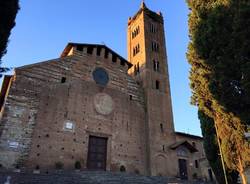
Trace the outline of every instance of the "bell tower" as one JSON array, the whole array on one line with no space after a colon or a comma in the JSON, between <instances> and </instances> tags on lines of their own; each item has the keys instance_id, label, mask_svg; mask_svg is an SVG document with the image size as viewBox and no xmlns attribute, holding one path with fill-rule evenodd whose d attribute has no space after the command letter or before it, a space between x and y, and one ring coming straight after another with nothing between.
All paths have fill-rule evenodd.
<instances>
[{"instance_id":1,"label":"bell tower","mask_svg":"<svg viewBox=\"0 0 250 184\"><path fill-rule=\"evenodd\" d=\"M139 11L134 16L129 18L128 22L127 37L128 60L133 64L128 73L135 78L138 83L143 87L145 93L146 111L146 130L147 134L145 139L146 143L147 162L146 160L149 175L166 175L167 171L167 166L170 153L169 147L175 140L172 110L170 89L167 58L165 41L164 30L164 21L161 12L156 13L148 9L144 2L142 2Z\"/></svg>"}]
</instances>

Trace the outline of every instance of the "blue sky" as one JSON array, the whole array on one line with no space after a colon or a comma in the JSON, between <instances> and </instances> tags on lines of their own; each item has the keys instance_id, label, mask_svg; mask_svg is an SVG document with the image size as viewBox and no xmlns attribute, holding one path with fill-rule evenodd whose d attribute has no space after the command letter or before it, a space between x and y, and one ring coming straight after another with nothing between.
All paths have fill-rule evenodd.
<instances>
[{"instance_id":1,"label":"blue sky","mask_svg":"<svg viewBox=\"0 0 250 184\"><path fill-rule=\"evenodd\" d=\"M58 1L46 0L37 0L33 1L21 0L20 3L21 9L17 16L16 25L12 32L7 54L3 58L3 66L15 67L51 59L58 58L60 54L68 42L99 43L104 43L127 59L126 40L126 29L128 17L134 15L140 7L141 0L82 0L62 0ZM167 49L172 100L175 126L176 130L192 134L201 135L200 126L197 117L197 111L196 107L190 105L190 98L191 94L189 86L188 76L190 67L186 60L186 53L188 41L188 9L185 0L145 0L147 6L154 11L161 11L164 17Z\"/></svg>"}]
</instances>

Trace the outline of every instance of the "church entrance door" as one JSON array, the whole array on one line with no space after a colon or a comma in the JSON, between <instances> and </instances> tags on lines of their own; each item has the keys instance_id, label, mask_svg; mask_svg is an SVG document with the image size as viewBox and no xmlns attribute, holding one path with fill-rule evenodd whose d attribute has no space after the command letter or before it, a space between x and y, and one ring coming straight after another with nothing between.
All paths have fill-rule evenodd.
<instances>
[{"instance_id":1,"label":"church entrance door","mask_svg":"<svg viewBox=\"0 0 250 184\"><path fill-rule=\"evenodd\" d=\"M91 136L89 138L88 150L87 167L90 170L106 170L106 166L107 148L107 138Z\"/></svg>"},{"instance_id":2,"label":"church entrance door","mask_svg":"<svg viewBox=\"0 0 250 184\"><path fill-rule=\"evenodd\" d=\"M183 180L187 180L188 179L187 166L187 161L184 159L179 159L178 162L179 162L179 166L180 178Z\"/></svg>"}]
</instances>

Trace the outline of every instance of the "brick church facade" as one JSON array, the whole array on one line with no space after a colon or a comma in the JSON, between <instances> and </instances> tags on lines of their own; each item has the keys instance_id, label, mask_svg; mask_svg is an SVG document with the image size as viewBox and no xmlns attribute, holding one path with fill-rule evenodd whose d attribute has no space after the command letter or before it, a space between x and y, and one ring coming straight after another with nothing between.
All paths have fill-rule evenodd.
<instances>
[{"instance_id":1,"label":"brick church facade","mask_svg":"<svg viewBox=\"0 0 250 184\"><path fill-rule=\"evenodd\" d=\"M143 2L137 14L128 20L127 42L128 54L128 61L105 45L91 44L69 43L61 54L60 58L16 68L14 75L5 77L3 82L0 99L1 110L0 133L0 165L5 168L22 167L34 169L38 167L42 170L54 169L56 163L62 163L65 169L74 169L75 162L81 162L82 169L91 170L124 171L132 173L139 173L145 175L158 175L191 179L195 177L211 179L212 174L204 155L201 137L174 131L169 79L168 72L166 48L164 34L164 23L162 14L150 11Z\"/></svg>"}]
</instances>

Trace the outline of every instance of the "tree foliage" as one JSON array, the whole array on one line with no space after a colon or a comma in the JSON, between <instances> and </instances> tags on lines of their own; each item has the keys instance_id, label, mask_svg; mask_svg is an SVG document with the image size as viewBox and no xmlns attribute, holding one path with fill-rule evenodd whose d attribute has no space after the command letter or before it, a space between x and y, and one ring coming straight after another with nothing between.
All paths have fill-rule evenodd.
<instances>
[{"instance_id":1,"label":"tree foliage","mask_svg":"<svg viewBox=\"0 0 250 184\"><path fill-rule=\"evenodd\" d=\"M11 30L15 25L15 21L16 15L19 9L18 0L1 0L0 3L0 44L0 65L1 63L1 59L6 52L7 52L6 48L7 48L8 41L9 35L10 37ZM8 68L6 68L0 67L0 76L2 76L2 73L8 70Z\"/></svg>"},{"instance_id":2,"label":"tree foliage","mask_svg":"<svg viewBox=\"0 0 250 184\"><path fill-rule=\"evenodd\" d=\"M246 130L246 125L250 123L250 35L250 2L245 0L189 0L188 3L191 12L189 16L189 24L190 40L187 56L188 60L191 65L190 77L192 93L192 103L198 106L199 110L204 112L208 116L213 119L218 131L217 134L221 141L222 151L227 167L233 170L237 170L243 178L243 171L250 161L250 151L247 145L247 142L244 137L244 133Z\"/></svg>"},{"instance_id":3,"label":"tree foliage","mask_svg":"<svg viewBox=\"0 0 250 184\"><path fill-rule=\"evenodd\" d=\"M206 155L206 156L211 167L214 172L216 179L220 184L224 184L225 182L222 165L221 158L219 155L218 141L217 140L216 132L213 119L209 117L204 113L202 111L198 111L198 116L200 120L202 133L204 140L204 147ZM236 184L237 182L238 177L238 173L234 171L227 170L228 182L230 184Z\"/></svg>"}]
</instances>

